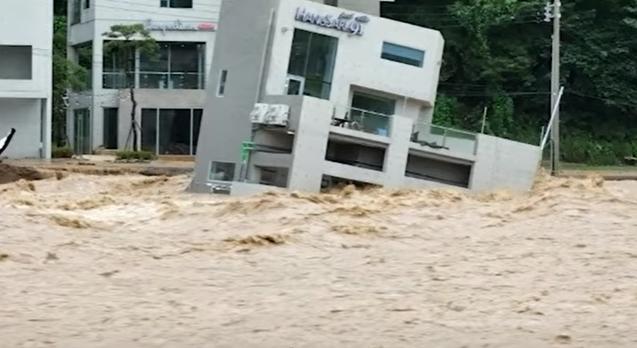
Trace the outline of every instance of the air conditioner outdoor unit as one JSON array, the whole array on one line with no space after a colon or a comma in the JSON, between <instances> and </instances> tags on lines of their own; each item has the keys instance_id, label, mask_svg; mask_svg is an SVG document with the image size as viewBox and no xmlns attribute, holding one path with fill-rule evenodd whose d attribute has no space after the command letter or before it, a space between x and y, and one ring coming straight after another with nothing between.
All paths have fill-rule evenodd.
<instances>
[{"instance_id":1,"label":"air conditioner outdoor unit","mask_svg":"<svg viewBox=\"0 0 637 348\"><path fill-rule=\"evenodd\" d=\"M266 123L266 116L268 112L269 106L268 104L258 103L256 103L251 113L250 114L251 122L261 124Z\"/></svg>"},{"instance_id":2,"label":"air conditioner outdoor unit","mask_svg":"<svg viewBox=\"0 0 637 348\"><path fill-rule=\"evenodd\" d=\"M265 119L266 124L276 126L282 126L284 127L288 125L289 117L289 112L290 110L289 105L281 104L274 104L269 106L268 112Z\"/></svg>"}]
</instances>

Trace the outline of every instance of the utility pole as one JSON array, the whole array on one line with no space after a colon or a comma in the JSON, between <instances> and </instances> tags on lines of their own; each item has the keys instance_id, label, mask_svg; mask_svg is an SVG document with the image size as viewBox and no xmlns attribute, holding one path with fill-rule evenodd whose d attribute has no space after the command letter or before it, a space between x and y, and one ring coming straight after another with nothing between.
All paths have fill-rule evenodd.
<instances>
[{"instance_id":1,"label":"utility pole","mask_svg":"<svg viewBox=\"0 0 637 348\"><path fill-rule=\"evenodd\" d=\"M545 9L545 21L553 20L552 51L551 89L551 112L557 108L554 123L551 128L552 152L551 174L554 176L558 174L559 170L560 152L560 136L559 129L560 119L559 114L558 95L560 87L560 28L561 4L561 0L553 0L553 4L547 2Z\"/></svg>"}]
</instances>

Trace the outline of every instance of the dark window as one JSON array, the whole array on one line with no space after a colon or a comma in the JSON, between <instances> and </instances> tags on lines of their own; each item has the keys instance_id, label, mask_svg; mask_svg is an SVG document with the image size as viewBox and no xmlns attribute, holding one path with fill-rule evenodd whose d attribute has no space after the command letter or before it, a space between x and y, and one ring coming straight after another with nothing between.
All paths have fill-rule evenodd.
<instances>
[{"instance_id":1,"label":"dark window","mask_svg":"<svg viewBox=\"0 0 637 348\"><path fill-rule=\"evenodd\" d=\"M32 46L0 45L0 79L21 80L32 80Z\"/></svg>"},{"instance_id":2,"label":"dark window","mask_svg":"<svg viewBox=\"0 0 637 348\"><path fill-rule=\"evenodd\" d=\"M190 155L191 131L191 109L159 109L159 155Z\"/></svg>"},{"instance_id":3,"label":"dark window","mask_svg":"<svg viewBox=\"0 0 637 348\"><path fill-rule=\"evenodd\" d=\"M224 162L212 161L211 164L208 179L210 181L232 181L234 180L236 164L231 162Z\"/></svg>"},{"instance_id":4,"label":"dark window","mask_svg":"<svg viewBox=\"0 0 637 348\"><path fill-rule=\"evenodd\" d=\"M105 149L118 149L118 108L104 108L103 117L103 144Z\"/></svg>"},{"instance_id":5,"label":"dark window","mask_svg":"<svg viewBox=\"0 0 637 348\"><path fill-rule=\"evenodd\" d=\"M194 155L196 151L202 119L203 109L142 109L142 148L159 155Z\"/></svg>"},{"instance_id":6,"label":"dark window","mask_svg":"<svg viewBox=\"0 0 637 348\"><path fill-rule=\"evenodd\" d=\"M73 0L72 7L71 25L77 24L81 22L81 12L82 0Z\"/></svg>"},{"instance_id":7,"label":"dark window","mask_svg":"<svg viewBox=\"0 0 637 348\"><path fill-rule=\"evenodd\" d=\"M338 0L324 0L324 4L326 5L338 7Z\"/></svg>"},{"instance_id":8,"label":"dark window","mask_svg":"<svg viewBox=\"0 0 637 348\"><path fill-rule=\"evenodd\" d=\"M197 148L202 119L203 111L202 109L193 109L193 120L192 122L193 126L192 127L193 131L192 135L193 139L192 141L193 145L193 150L191 154L196 155Z\"/></svg>"},{"instance_id":9,"label":"dark window","mask_svg":"<svg viewBox=\"0 0 637 348\"><path fill-rule=\"evenodd\" d=\"M84 9L89 9L90 7L90 0L84 0Z\"/></svg>"},{"instance_id":10,"label":"dark window","mask_svg":"<svg viewBox=\"0 0 637 348\"><path fill-rule=\"evenodd\" d=\"M161 7L170 8L193 8L193 0L160 0L160 5Z\"/></svg>"},{"instance_id":11,"label":"dark window","mask_svg":"<svg viewBox=\"0 0 637 348\"><path fill-rule=\"evenodd\" d=\"M295 29L290 56L288 70L288 78L294 80L294 89L287 94L301 94L323 99L329 99L337 49L338 39L330 36L315 33L297 29ZM300 76L302 81L297 81ZM292 87L288 84L288 90Z\"/></svg>"},{"instance_id":12,"label":"dark window","mask_svg":"<svg viewBox=\"0 0 637 348\"><path fill-rule=\"evenodd\" d=\"M387 60L418 67L422 67L424 60L424 51L390 43L384 42L382 47L382 51L381 58Z\"/></svg>"},{"instance_id":13,"label":"dark window","mask_svg":"<svg viewBox=\"0 0 637 348\"><path fill-rule=\"evenodd\" d=\"M228 73L227 70L222 70L220 73L218 85L217 94L218 97L224 96L227 78Z\"/></svg>"}]
</instances>

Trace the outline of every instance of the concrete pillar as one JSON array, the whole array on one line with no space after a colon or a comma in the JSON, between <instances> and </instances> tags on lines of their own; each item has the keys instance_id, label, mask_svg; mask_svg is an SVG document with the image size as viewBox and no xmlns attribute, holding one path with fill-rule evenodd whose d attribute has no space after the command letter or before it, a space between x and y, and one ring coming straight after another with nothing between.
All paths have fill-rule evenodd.
<instances>
[{"instance_id":1,"label":"concrete pillar","mask_svg":"<svg viewBox=\"0 0 637 348\"><path fill-rule=\"evenodd\" d=\"M491 189L492 185L492 180L499 152L497 146L498 138L482 134L477 134L477 146L476 161L472 168L469 184L469 190L480 191Z\"/></svg>"},{"instance_id":2,"label":"concrete pillar","mask_svg":"<svg viewBox=\"0 0 637 348\"><path fill-rule=\"evenodd\" d=\"M42 115L42 125L41 123L42 131L42 155L41 153L43 159L51 159L51 149L52 145L51 141L52 133L52 101L50 97L49 98L41 99Z\"/></svg>"},{"instance_id":3,"label":"concrete pillar","mask_svg":"<svg viewBox=\"0 0 637 348\"><path fill-rule=\"evenodd\" d=\"M91 137L92 151L102 145L104 141L103 136L103 107L102 103L103 97L102 81L103 61L103 41L102 37L96 37L92 43L92 53L91 90L92 97L90 111L91 133Z\"/></svg>"},{"instance_id":4,"label":"concrete pillar","mask_svg":"<svg viewBox=\"0 0 637 348\"><path fill-rule=\"evenodd\" d=\"M410 140L413 124L413 120L404 116L393 115L391 124L390 135L391 142L385 154L384 165L384 171L385 175L384 182L384 186L391 188L396 188L404 186L404 179Z\"/></svg>"},{"instance_id":5,"label":"concrete pillar","mask_svg":"<svg viewBox=\"0 0 637 348\"><path fill-rule=\"evenodd\" d=\"M292 157L292 164L290 168L288 179L288 189L309 192L319 192L321 186L322 172L330 129L331 119L333 108L333 104L329 101L305 97L303 101L298 127L295 134Z\"/></svg>"}]
</instances>

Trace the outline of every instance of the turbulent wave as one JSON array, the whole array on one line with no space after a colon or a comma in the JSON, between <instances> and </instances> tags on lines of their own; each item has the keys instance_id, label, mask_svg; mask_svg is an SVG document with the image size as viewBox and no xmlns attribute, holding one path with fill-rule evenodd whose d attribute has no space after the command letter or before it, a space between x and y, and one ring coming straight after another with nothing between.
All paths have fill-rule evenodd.
<instances>
[{"instance_id":1,"label":"turbulent wave","mask_svg":"<svg viewBox=\"0 0 637 348\"><path fill-rule=\"evenodd\" d=\"M201 347L210 343L209 331L214 329L216 346L357 346L352 342L372 342L388 346L419 347L423 337L438 346L480 343L515 346L536 341L541 347L578 341L601 347L613 341L613 348L637 339L627 322L637 318L631 266L637 266L637 218L634 214L636 182L606 183L601 178L557 179L541 174L530 193L504 192L467 193L455 190L357 190L353 185L321 194L270 192L246 198L186 194L187 177L97 176L16 170L1 166L6 179L0 187L0 300L0 328L14 327L1 336L9 347L40 340L59 346L136 345L163 347L171 341L182 347ZM98 332L118 332L118 336L102 335Z\"/></svg>"}]
</instances>

